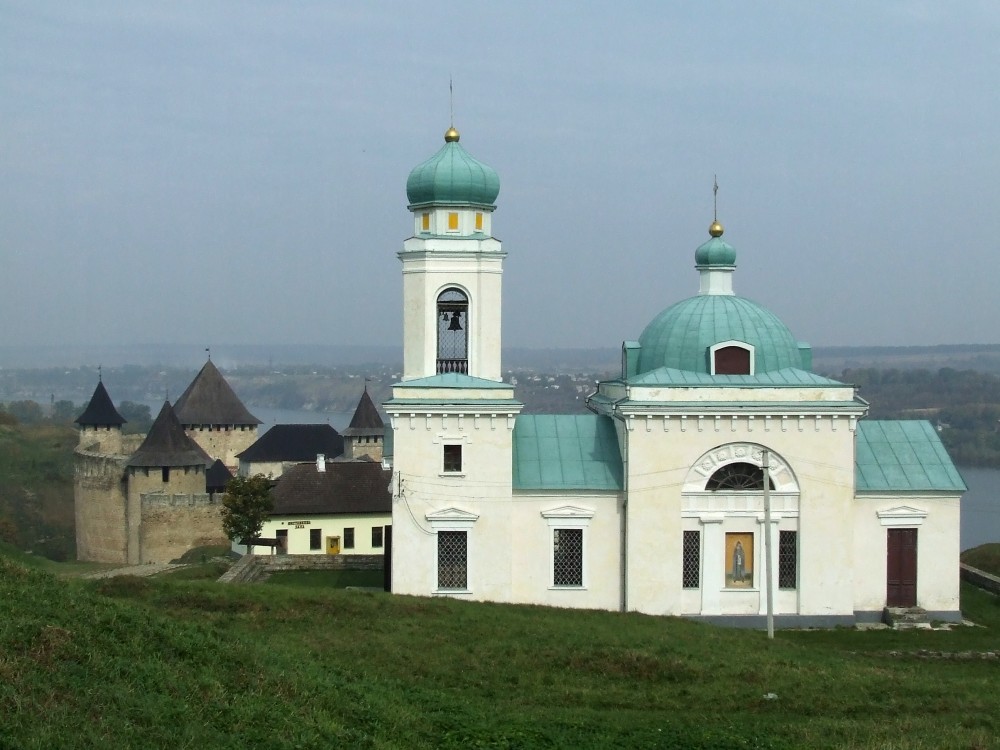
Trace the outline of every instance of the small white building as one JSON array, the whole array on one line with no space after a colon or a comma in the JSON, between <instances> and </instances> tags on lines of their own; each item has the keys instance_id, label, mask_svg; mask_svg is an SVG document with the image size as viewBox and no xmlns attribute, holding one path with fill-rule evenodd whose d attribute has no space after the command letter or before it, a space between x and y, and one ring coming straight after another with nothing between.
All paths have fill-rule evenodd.
<instances>
[{"instance_id":1,"label":"small white building","mask_svg":"<svg viewBox=\"0 0 1000 750\"><path fill-rule=\"evenodd\" d=\"M259 535L264 539L278 539L278 553L296 554L383 555L391 519L391 475L380 463L368 460L346 461L329 461L320 456L316 461L287 467L272 490L273 508ZM241 554L246 553L246 546L234 542L232 549Z\"/></svg>"},{"instance_id":2,"label":"small white building","mask_svg":"<svg viewBox=\"0 0 1000 750\"><path fill-rule=\"evenodd\" d=\"M392 424L385 457L394 470L392 588L397 593L679 615L749 626L762 624L770 585L779 626L832 625L879 619L885 606L920 606L937 619L959 619L959 500L966 487L929 423L865 421L867 406L853 387L811 372L811 348L795 339L786 325L762 306L733 293L736 251L722 239L723 227L713 221L709 240L696 249L697 295L666 307L634 341L623 342L621 375L597 385L586 415L522 415L513 386L501 381L501 277L505 254L491 232L499 181L495 172L466 153L452 127L441 150L412 171L406 185L415 232L403 245L404 375L384 406ZM772 578L765 577L767 536L771 538ZM771 508L769 529L765 521L765 497Z\"/></svg>"}]
</instances>

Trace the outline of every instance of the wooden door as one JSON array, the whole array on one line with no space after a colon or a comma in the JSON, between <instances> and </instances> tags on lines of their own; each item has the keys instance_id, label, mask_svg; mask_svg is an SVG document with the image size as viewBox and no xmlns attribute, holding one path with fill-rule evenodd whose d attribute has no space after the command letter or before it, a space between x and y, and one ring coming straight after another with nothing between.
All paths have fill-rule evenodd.
<instances>
[{"instance_id":1,"label":"wooden door","mask_svg":"<svg viewBox=\"0 0 1000 750\"><path fill-rule=\"evenodd\" d=\"M887 607L914 607L917 603L917 529L902 528L903 529L887 529Z\"/></svg>"}]
</instances>

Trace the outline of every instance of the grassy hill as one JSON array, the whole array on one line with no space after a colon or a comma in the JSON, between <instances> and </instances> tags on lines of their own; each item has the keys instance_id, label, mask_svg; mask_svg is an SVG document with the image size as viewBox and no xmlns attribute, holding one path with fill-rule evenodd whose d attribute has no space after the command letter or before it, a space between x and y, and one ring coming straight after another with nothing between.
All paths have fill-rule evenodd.
<instances>
[{"instance_id":1,"label":"grassy hill","mask_svg":"<svg viewBox=\"0 0 1000 750\"><path fill-rule=\"evenodd\" d=\"M21 549L29 549L56 560L67 560L75 557L73 493L73 452L78 440L77 431L66 425L39 424L35 425L0 424L0 542L10 543Z\"/></svg>"},{"instance_id":2,"label":"grassy hill","mask_svg":"<svg viewBox=\"0 0 1000 750\"><path fill-rule=\"evenodd\" d=\"M0 555L0 748L291 748L295 747L446 748L786 748L989 748L1000 734L999 662L978 653L999 649L1000 607L995 599L973 589L964 590L966 614L988 627L939 632L857 632L850 630L783 632L771 643L761 633L719 629L686 621L633 615L494 605L278 585L229 587L211 582L123 578L95 582L60 578ZM927 650L965 656L932 659Z\"/></svg>"}]
</instances>

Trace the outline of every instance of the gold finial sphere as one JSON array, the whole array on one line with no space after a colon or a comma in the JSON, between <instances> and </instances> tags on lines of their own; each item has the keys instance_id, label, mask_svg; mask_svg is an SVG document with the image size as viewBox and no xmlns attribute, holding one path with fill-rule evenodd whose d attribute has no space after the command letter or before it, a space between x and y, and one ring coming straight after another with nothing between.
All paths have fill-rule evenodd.
<instances>
[{"instance_id":1,"label":"gold finial sphere","mask_svg":"<svg viewBox=\"0 0 1000 750\"><path fill-rule=\"evenodd\" d=\"M717 221L713 221L709 228L709 232L712 237L715 238L721 237L724 232L724 227Z\"/></svg>"},{"instance_id":2,"label":"gold finial sphere","mask_svg":"<svg viewBox=\"0 0 1000 750\"><path fill-rule=\"evenodd\" d=\"M452 126L446 131L445 136L445 141L450 143L451 142L458 142L460 138L459 131Z\"/></svg>"}]
</instances>

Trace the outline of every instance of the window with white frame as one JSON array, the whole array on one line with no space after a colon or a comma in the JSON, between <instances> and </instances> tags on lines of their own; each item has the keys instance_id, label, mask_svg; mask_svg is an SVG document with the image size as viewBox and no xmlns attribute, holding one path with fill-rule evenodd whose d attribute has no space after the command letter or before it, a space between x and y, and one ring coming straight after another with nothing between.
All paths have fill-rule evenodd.
<instances>
[{"instance_id":1,"label":"window with white frame","mask_svg":"<svg viewBox=\"0 0 1000 750\"><path fill-rule=\"evenodd\" d=\"M553 532L553 586L572 586L579 587L583 585L583 528L564 529L556 528Z\"/></svg>"},{"instance_id":2,"label":"window with white frame","mask_svg":"<svg viewBox=\"0 0 1000 750\"><path fill-rule=\"evenodd\" d=\"M445 444L443 447L443 471L446 473L461 473L463 469L462 454L462 444Z\"/></svg>"},{"instance_id":3,"label":"window with white frame","mask_svg":"<svg viewBox=\"0 0 1000 750\"><path fill-rule=\"evenodd\" d=\"M542 516L547 520L551 530L551 588L584 588L586 584L586 530L594 514L593 510L572 506L566 506L542 512Z\"/></svg>"},{"instance_id":4,"label":"window with white frame","mask_svg":"<svg viewBox=\"0 0 1000 750\"><path fill-rule=\"evenodd\" d=\"M452 507L430 513L425 516L434 532L436 539L436 563L435 588L436 592L447 594L452 593L466 594L471 593L471 574L469 562L469 552L470 532L479 515Z\"/></svg>"},{"instance_id":5,"label":"window with white frame","mask_svg":"<svg viewBox=\"0 0 1000 750\"><path fill-rule=\"evenodd\" d=\"M442 590L466 590L468 586L468 573L467 566L468 540L466 531L438 531L437 536L437 589Z\"/></svg>"}]
</instances>

